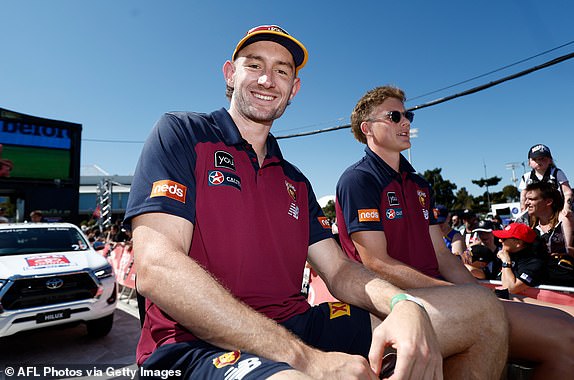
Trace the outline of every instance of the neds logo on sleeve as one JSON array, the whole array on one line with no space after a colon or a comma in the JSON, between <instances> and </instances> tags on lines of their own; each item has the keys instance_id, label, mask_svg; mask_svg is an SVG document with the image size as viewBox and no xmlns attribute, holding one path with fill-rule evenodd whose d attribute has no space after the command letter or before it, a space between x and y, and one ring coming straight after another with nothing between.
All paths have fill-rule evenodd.
<instances>
[{"instance_id":1,"label":"neds logo on sleeve","mask_svg":"<svg viewBox=\"0 0 574 380\"><path fill-rule=\"evenodd\" d=\"M152 187L152 191L149 197L157 197L164 196L175 200L181 202L185 204L187 187L177 182L169 180L161 180L153 183Z\"/></svg>"}]
</instances>

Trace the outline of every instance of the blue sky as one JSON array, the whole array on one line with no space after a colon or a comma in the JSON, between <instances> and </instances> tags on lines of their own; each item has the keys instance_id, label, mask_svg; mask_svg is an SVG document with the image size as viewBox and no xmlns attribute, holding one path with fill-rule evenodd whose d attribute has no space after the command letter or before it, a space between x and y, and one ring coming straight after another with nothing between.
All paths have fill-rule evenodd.
<instances>
[{"instance_id":1,"label":"blue sky","mask_svg":"<svg viewBox=\"0 0 574 380\"><path fill-rule=\"evenodd\" d=\"M132 175L143 143L156 120L166 111L184 110L206 112L228 106L221 68L237 42L254 25L278 23L305 44L310 54L307 66L301 72L302 88L283 117L275 122L272 132L278 136L347 124L355 103L366 91L379 85L394 84L406 90L408 108L504 77L574 51L574 44L468 83L424 96L420 96L489 72L574 41L574 3L570 0L543 1L523 0L461 1L299 1L281 2L244 0L240 2L175 0L104 0L0 1L3 21L0 25L0 107L40 117L65 120L83 125L82 165L97 165L111 174ZM573 120L574 58L481 92L417 111L413 128L419 128L411 150L412 164L420 171L442 167L442 176L476 195L484 192L470 180L500 175L503 179L494 191L512 183L508 162L525 162L529 147L540 142L549 145L559 167L574 181ZM336 183L343 170L362 156L364 146L354 140L348 128L334 132L279 141L285 156L308 175L318 197L334 193ZM523 171L521 166L515 170L518 177Z\"/></svg>"}]
</instances>

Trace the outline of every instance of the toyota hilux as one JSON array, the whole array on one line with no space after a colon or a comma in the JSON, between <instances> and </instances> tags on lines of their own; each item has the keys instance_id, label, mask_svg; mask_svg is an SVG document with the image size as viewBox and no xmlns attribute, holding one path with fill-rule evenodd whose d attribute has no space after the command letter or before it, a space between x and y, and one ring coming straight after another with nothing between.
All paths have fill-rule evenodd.
<instances>
[{"instance_id":1,"label":"toyota hilux","mask_svg":"<svg viewBox=\"0 0 574 380\"><path fill-rule=\"evenodd\" d=\"M56 325L81 322L86 324L88 336L99 337L108 334L112 327L117 298L116 282L112 268L106 259L92 248L82 231L73 224L63 223L17 223L13 224L0 224L0 337L7 336L22 331Z\"/></svg>"}]
</instances>

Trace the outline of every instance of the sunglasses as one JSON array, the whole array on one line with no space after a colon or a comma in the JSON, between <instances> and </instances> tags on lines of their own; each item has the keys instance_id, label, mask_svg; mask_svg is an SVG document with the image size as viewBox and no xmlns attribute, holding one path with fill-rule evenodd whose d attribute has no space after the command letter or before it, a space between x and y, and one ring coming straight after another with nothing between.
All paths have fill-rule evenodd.
<instances>
[{"instance_id":1,"label":"sunglasses","mask_svg":"<svg viewBox=\"0 0 574 380\"><path fill-rule=\"evenodd\" d=\"M414 119L414 112L410 111L408 111L402 112L394 110L396 111L389 111L385 113L385 117L386 115L391 121L395 123L399 123L400 122L402 117L404 116L408 121L412 123ZM382 119L368 119L367 121L375 122L378 121L385 121Z\"/></svg>"}]
</instances>

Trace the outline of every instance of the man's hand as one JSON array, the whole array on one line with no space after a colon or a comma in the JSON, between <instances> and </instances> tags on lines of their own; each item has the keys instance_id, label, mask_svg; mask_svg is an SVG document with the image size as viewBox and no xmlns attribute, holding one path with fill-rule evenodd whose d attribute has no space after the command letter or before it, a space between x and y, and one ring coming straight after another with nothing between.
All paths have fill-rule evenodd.
<instances>
[{"instance_id":1,"label":"man's hand","mask_svg":"<svg viewBox=\"0 0 574 380\"><path fill-rule=\"evenodd\" d=\"M374 329L369 358L372 369L376 374L380 374L385 347L393 347L397 352L397 359L394 373L389 379L443 379L443 360L440 350L438 340L426 311L414 302L406 301L398 302L393 310L381 324Z\"/></svg>"},{"instance_id":2,"label":"man's hand","mask_svg":"<svg viewBox=\"0 0 574 380\"><path fill-rule=\"evenodd\" d=\"M315 351L312 355L308 356L308 365L303 371L310 376L314 379L329 380L377 380L380 378L373 372L368 362L364 357L356 355L351 355L339 352L327 352Z\"/></svg>"}]
</instances>

